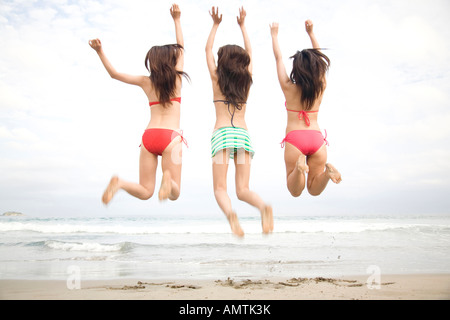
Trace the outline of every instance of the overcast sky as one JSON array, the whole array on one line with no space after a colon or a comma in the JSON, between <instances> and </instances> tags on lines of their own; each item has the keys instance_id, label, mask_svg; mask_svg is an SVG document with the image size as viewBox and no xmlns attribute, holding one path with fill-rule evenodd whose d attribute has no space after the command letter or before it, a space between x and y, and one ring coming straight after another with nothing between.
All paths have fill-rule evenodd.
<instances>
[{"instance_id":1,"label":"overcast sky","mask_svg":"<svg viewBox=\"0 0 450 320\"><path fill-rule=\"evenodd\" d=\"M213 196L210 150L210 139L215 119L211 85L203 50L213 22L208 13L212 5L217 5L224 18L216 37L214 51L224 44L244 44L235 19L242 4L247 12L246 23L253 49L254 73L247 110L247 122L256 152L251 171L251 187L274 207L274 215L360 215L409 213L428 214L450 213L450 2L434 0L370 1L366 0L278 1L217 1L179 0L186 49L185 68L193 82L183 84L181 125L190 148L184 148L181 197L175 202L159 203L156 197L146 201L137 200L121 190L106 209L101 202L101 196L111 176L115 174L132 181L138 181L139 144L150 115L148 103L141 89L111 79L88 44L89 39L100 37L107 56L119 71L134 74L145 74L144 57L151 46L175 42L174 26L169 11L172 1L127 0L73 1L69 0L21 1L0 0L0 214L6 211L19 211L32 216L79 216L162 215L213 216L222 215ZM279 40L286 66L290 73L291 57L297 50L312 47L303 25L306 19L311 19L319 42L331 60L327 90L319 113L319 124L328 134L328 160L342 172L343 180L339 186L330 182L322 195L314 198L306 192L299 198L292 198L286 188L284 159L280 143L284 137L286 122L284 98L278 83L271 44L269 24L274 21L279 22ZM258 216L257 210L235 199L234 168L229 166L229 193L239 216ZM158 185L162 174L158 171L157 180Z\"/></svg>"}]
</instances>

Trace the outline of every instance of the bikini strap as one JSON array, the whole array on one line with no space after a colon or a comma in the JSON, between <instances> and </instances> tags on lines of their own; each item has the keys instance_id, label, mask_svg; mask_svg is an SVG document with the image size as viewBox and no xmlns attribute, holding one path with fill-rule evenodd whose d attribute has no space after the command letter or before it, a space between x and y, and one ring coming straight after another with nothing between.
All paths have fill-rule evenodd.
<instances>
[{"instance_id":1,"label":"bikini strap","mask_svg":"<svg viewBox=\"0 0 450 320\"><path fill-rule=\"evenodd\" d=\"M181 97L178 97L170 99L170 101L175 101L181 103ZM160 101L152 101L154 102L149 102L150 107L157 104L160 104Z\"/></svg>"},{"instance_id":2,"label":"bikini strap","mask_svg":"<svg viewBox=\"0 0 450 320\"><path fill-rule=\"evenodd\" d=\"M319 111L317 110L313 111L297 110L292 110L287 108L287 104L285 101L285 106L287 111L294 112L296 112L299 120L303 120L304 119L306 125L309 126L310 126L310 120L308 114L309 113L315 113Z\"/></svg>"},{"instance_id":3,"label":"bikini strap","mask_svg":"<svg viewBox=\"0 0 450 320\"><path fill-rule=\"evenodd\" d=\"M231 103L230 101L226 100L213 100L214 104L216 102L223 102L225 104L229 106ZM239 104L246 104L246 102L242 102Z\"/></svg>"},{"instance_id":4,"label":"bikini strap","mask_svg":"<svg viewBox=\"0 0 450 320\"><path fill-rule=\"evenodd\" d=\"M181 140L186 146L187 147L189 148L187 142L187 141L184 137L183 130L179 130L181 131L179 132L178 133L181 138ZM175 132L177 132L176 130Z\"/></svg>"},{"instance_id":5,"label":"bikini strap","mask_svg":"<svg viewBox=\"0 0 450 320\"><path fill-rule=\"evenodd\" d=\"M306 125L309 126L310 126L310 120L307 112L303 110L301 111L299 111L297 115L299 120L305 119L304 120Z\"/></svg>"},{"instance_id":6,"label":"bikini strap","mask_svg":"<svg viewBox=\"0 0 450 320\"><path fill-rule=\"evenodd\" d=\"M286 109L287 111L296 112L299 120L304 120L306 125L309 126L310 126L310 120L308 114L308 113L319 112L317 111L308 111L300 110L302 111Z\"/></svg>"},{"instance_id":7,"label":"bikini strap","mask_svg":"<svg viewBox=\"0 0 450 320\"><path fill-rule=\"evenodd\" d=\"M227 100L213 100L213 103L218 102L223 102L224 104L228 105L231 103Z\"/></svg>"}]
</instances>

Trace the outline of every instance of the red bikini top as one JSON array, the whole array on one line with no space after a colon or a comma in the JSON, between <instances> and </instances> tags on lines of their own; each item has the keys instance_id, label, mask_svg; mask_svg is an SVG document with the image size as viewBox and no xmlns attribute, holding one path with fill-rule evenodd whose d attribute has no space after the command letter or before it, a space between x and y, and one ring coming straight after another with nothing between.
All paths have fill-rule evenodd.
<instances>
[{"instance_id":1,"label":"red bikini top","mask_svg":"<svg viewBox=\"0 0 450 320\"><path fill-rule=\"evenodd\" d=\"M170 99L170 101L176 101L180 103L181 103L181 97L178 97ZM160 104L160 102L159 101L155 101L153 102L149 102L150 107L154 105Z\"/></svg>"},{"instance_id":2,"label":"red bikini top","mask_svg":"<svg viewBox=\"0 0 450 320\"><path fill-rule=\"evenodd\" d=\"M311 111L297 110L293 110L287 109L286 103L285 101L286 110L292 112L297 112L298 119L300 120L304 119L306 125L309 126L310 126L310 120L308 114L309 113L317 113L318 111L319 110Z\"/></svg>"}]
</instances>

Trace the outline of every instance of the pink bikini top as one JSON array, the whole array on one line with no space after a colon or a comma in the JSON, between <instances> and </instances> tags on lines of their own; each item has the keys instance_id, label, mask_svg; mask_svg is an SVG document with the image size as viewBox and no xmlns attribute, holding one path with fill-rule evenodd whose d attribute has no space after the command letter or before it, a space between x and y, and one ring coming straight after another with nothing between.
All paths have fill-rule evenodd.
<instances>
[{"instance_id":1,"label":"pink bikini top","mask_svg":"<svg viewBox=\"0 0 450 320\"><path fill-rule=\"evenodd\" d=\"M317 113L318 111L319 110L314 111L294 110L287 109L286 103L285 101L286 110L292 112L297 112L298 119L300 120L304 119L306 125L309 126L310 126L310 120L308 114L309 113Z\"/></svg>"},{"instance_id":2,"label":"pink bikini top","mask_svg":"<svg viewBox=\"0 0 450 320\"><path fill-rule=\"evenodd\" d=\"M181 103L181 97L178 97L170 99L170 101L176 101L180 103ZM155 101L153 102L149 102L150 107L154 105L160 104L160 102L159 101Z\"/></svg>"}]
</instances>

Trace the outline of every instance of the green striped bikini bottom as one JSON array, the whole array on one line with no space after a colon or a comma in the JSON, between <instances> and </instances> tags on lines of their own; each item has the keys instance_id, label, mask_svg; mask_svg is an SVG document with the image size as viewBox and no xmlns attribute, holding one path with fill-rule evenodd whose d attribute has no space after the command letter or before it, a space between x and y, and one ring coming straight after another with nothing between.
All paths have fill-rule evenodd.
<instances>
[{"instance_id":1,"label":"green striped bikini bottom","mask_svg":"<svg viewBox=\"0 0 450 320\"><path fill-rule=\"evenodd\" d=\"M252 158L255 152L252 146L252 143L248 131L242 128L234 127L224 127L218 129L213 132L211 140L211 156L214 157L218 151L225 149L229 150L230 159L234 159L234 155L239 149L243 149L251 154Z\"/></svg>"}]
</instances>

